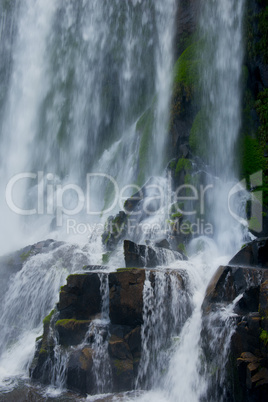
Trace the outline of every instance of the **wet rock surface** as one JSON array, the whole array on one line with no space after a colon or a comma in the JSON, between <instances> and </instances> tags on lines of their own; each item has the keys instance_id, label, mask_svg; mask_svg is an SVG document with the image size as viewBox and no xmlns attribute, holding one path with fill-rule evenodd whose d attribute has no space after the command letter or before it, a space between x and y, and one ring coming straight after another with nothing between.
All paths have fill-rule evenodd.
<instances>
[{"instance_id":1,"label":"wet rock surface","mask_svg":"<svg viewBox=\"0 0 268 402\"><path fill-rule=\"evenodd\" d=\"M266 401L268 393L268 277L267 262L268 264L267 239L261 239L252 242L244 248L229 262L233 265L219 267L207 289L203 305L203 349L207 359L212 359L209 343L213 343L213 332L211 328L211 319L215 313L226 310L233 304L233 311L227 332L222 331L222 337L219 341L223 347L231 330L231 339L226 362L227 378L227 394L230 401L246 401L250 402L257 401ZM224 320L219 320L213 322L224 328ZM241 264L249 266L235 266L236 263ZM213 382L210 391L213 395ZM219 380L215 387L219 387Z\"/></svg>"},{"instance_id":2,"label":"wet rock surface","mask_svg":"<svg viewBox=\"0 0 268 402\"><path fill-rule=\"evenodd\" d=\"M137 268L142 267L146 267L153 268L159 266L167 265L170 261L181 260L186 259L183 255L176 251L170 250L166 247L155 247L144 245L140 245L128 240L124 240L124 254L126 267L135 267Z\"/></svg>"},{"instance_id":3,"label":"wet rock surface","mask_svg":"<svg viewBox=\"0 0 268 402\"><path fill-rule=\"evenodd\" d=\"M70 275L67 280L67 284L61 288L60 297L57 307L44 320L44 326L43 335L36 341L36 352L30 370L30 375L33 380L46 384L52 383L53 369L61 362L67 389L83 395L104 392L120 392L134 389L142 353L143 297L143 292L146 275L146 269L131 269L123 268L109 274L94 272ZM109 304L109 320L103 318L103 280L100 275L108 275L107 281L108 291L107 296ZM165 276L176 276L177 292L184 291L186 286L186 280L181 271L168 270ZM108 371L101 372L107 377L107 382L101 389L97 373L99 369ZM154 288L156 271L149 269L149 278ZM168 301L172 296L170 290L165 296ZM98 353L102 353L105 347L105 353L99 356L101 358L98 362ZM192 311L187 307L188 316ZM104 367L99 367L98 365L104 363ZM59 361L59 350L61 357Z\"/></svg>"}]
</instances>

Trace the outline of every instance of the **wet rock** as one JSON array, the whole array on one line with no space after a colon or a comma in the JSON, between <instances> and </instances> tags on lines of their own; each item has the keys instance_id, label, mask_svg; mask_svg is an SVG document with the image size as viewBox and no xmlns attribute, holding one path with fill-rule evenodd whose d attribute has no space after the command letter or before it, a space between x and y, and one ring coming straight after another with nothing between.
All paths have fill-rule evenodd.
<instances>
[{"instance_id":1,"label":"wet rock","mask_svg":"<svg viewBox=\"0 0 268 402\"><path fill-rule=\"evenodd\" d=\"M203 310L203 349L208 361L213 359L209 345L213 340L213 331L210 326L212 317L216 317L217 312L223 311L233 303L233 331L230 342L229 355L227 363L228 381L227 390L235 401L263 401L267 391L268 355L268 335L267 330L268 314L268 270L262 268L267 266L268 254L266 254L267 240L262 239L253 242L239 252L230 262L248 265L243 267L233 265L219 268L212 279L207 289L204 301L202 306ZM222 338L216 342L223 347L228 331L221 330ZM213 325L218 325L218 330L225 325L223 320L219 318ZM219 386L212 383L211 388Z\"/></svg>"},{"instance_id":2,"label":"wet rock","mask_svg":"<svg viewBox=\"0 0 268 402\"><path fill-rule=\"evenodd\" d=\"M85 347L81 350L76 350L71 353L68 363L67 374L67 385L70 390L77 392L84 395L93 393L95 385L94 381L93 364L93 351L90 347Z\"/></svg>"},{"instance_id":3,"label":"wet rock","mask_svg":"<svg viewBox=\"0 0 268 402\"><path fill-rule=\"evenodd\" d=\"M135 328L125 336L125 340L127 343L134 358L140 358L141 356L141 328L142 327L138 326Z\"/></svg>"},{"instance_id":4,"label":"wet rock","mask_svg":"<svg viewBox=\"0 0 268 402\"><path fill-rule=\"evenodd\" d=\"M55 323L55 327L58 333L59 339L59 343L64 346L71 346L80 344L84 339L91 321L89 320L61 319L63 320L59 320Z\"/></svg>"},{"instance_id":5,"label":"wet rock","mask_svg":"<svg viewBox=\"0 0 268 402\"><path fill-rule=\"evenodd\" d=\"M119 212L115 217L111 216L108 218L106 223L104 232L102 235L102 241L107 251L113 251L116 247L119 242L123 239L126 234L127 230L127 216L125 212L123 211L119 211Z\"/></svg>"},{"instance_id":6,"label":"wet rock","mask_svg":"<svg viewBox=\"0 0 268 402\"><path fill-rule=\"evenodd\" d=\"M260 238L262 239L257 239L248 244L244 247L233 257L229 263L229 265L235 265L251 267L255 267L268 268L268 238Z\"/></svg>"},{"instance_id":7,"label":"wet rock","mask_svg":"<svg viewBox=\"0 0 268 402\"><path fill-rule=\"evenodd\" d=\"M145 271L142 269L123 269L109 275L110 301L110 318L112 324L123 325L130 325L133 327L142 323L143 301L143 287L145 279Z\"/></svg>"},{"instance_id":8,"label":"wet rock","mask_svg":"<svg viewBox=\"0 0 268 402\"><path fill-rule=\"evenodd\" d=\"M112 359L111 362L112 371L112 375L114 380L113 386L114 388L114 392L120 392L129 390L134 389L134 377L133 360L130 359L128 360Z\"/></svg>"},{"instance_id":9,"label":"wet rock","mask_svg":"<svg viewBox=\"0 0 268 402\"><path fill-rule=\"evenodd\" d=\"M139 268L144 267L153 268L159 266L167 265L171 261L179 260L183 260L183 256L178 252L167 249L168 248L158 247L154 248L150 246L144 245L139 245L129 240L124 240L124 254L126 267L132 267Z\"/></svg>"},{"instance_id":10,"label":"wet rock","mask_svg":"<svg viewBox=\"0 0 268 402\"><path fill-rule=\"evenodd\" d=\"M60 313L59 320L66 319L87 320L100 313L101 311L100 279L98 273L86 273L82 274L78 274L70 275L67 279L67 284L61 288L60 299L57 307Z\"/></svg>"},{"instance_id":11,"label":"wet rock","mask_svg":"<svg viewBox=\"0 0 268 402\"><path fill-rule=\"evenodd\" d=\"M167 239L165 238L161 240L160 240L156 242L155 241L155 246L158 247L168 249L170 249L170 245Z\"/></svg>"},{"instance_id":12,"label":"wet rock","mask_svg":"<svg viewBox=\"0 0 268 402\"><path fill-rule=\"evenodd\" d=\"M62 243L50 239L47 240L43 241L25 247L19 250L0 257L0 299L5 292L6 284L10 277L12 275L21 270L25 262L30 258L35 255L45 253L60 246Z\"/></svg>"},{"instance_id":13,"label":"wet rock","mask_svg":"<svg viewBox=\"0 0 268 402\"><path fill-rule=\"evenodd\" d=\"M176 42L178 45L179 54L184 50L183 44L181 43L184 38L188 38L196 29L196 25L197 23L200 10L200 0L190 0L184 1L179 2L179 6L177 12L176 35Z\"/></svg>"},{"instance_id":14,"label":"wet rock","mask_svg":"<svg viewBox=\"0 0 268 402\"><path fill-rule=\"evenodd\" d=\"M161 187L161 178L155 177L153 176L148 179L145 184L141 187L139 191L134 194L128 199L124 202L124 210L129 214L134 211L139 212L144 216L147 216L146 211L151 212L151 213L156 212L159 208L161 204L161 200L159 198L160 194L157 186ZM146 202L146 205L143 203Z\"/></svg>"},{"instance_id":15,"label":"wet rock","mask_svg":"<svg viewBox=\"0 0 268 402\"><path fill-rule=\"evenodd\" d=\"M121 338L112 335L109 340L109 349L108 347L109 355L113 358L115 358L121 360L132 359L132 355L129 347L127 343Z\"/></svg>"},{"instance_id":16,"label":"wet rock","mask_svg":"<svg viewBox=\"0 0 268 402\"><path fill-rule=\"evenodd\" d=\"M110 367L111 377L107 378L107 389L103 392L119 392L133 389L137 378L141 355L142 347L141 326L143 322L143 291L146 274L146 269L130 268L124 268L109 274L108 282L109 288L109 310L110 322L106 320L100 320L101 316L100 278L98 273L92 272L70 275L67 279L67 283L61 290L58 308L52 311L44 320L44 328L42 337L36 342L36 353L30 369L31 378L46 384L50 383L54 374L52 368L56 365L60 352L65 363L66 383L67 389L83 395L99 392L96 376L96 345L101 344L106 348L103 355L100 347L100 357L104 356L105 362ZM165 288L164 302L167 325L165 331L169 333L170 316L174 318L168 307L168 302L172 296L172 291L182 292L182 302L188 305L188 300L184 296L187 280L182 271L166 270L164 276L167 284ZM150 269L147 276L153 289L157 288L157 270ZM175 280L171 280L171 275L176 276ZM176 288L170 288L175 282Z\"/></svg>"}]
</instances>

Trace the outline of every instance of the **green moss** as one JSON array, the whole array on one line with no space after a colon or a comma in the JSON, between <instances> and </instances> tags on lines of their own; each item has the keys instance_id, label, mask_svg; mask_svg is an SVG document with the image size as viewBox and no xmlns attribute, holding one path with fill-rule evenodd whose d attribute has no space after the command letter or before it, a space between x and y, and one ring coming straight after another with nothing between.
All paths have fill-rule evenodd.
<instances>
[{"instance_id":1,"label":"green moss","mask_svg":"<svg viewBox=\"0 0 268 402\"><path fill-rule=\"evenodd\" d=\"M259 31L260 39L256 46L258 53L260 53L262 57L265 64L268 64L268 45L267 47L268 39L268 7L266 4L266 6L260 13L258 17L259 23Z\"/></svg>"},{"instance_id":2,"label":"green moss","mask_svg":"<svg viewBox=\"0 0 268 402\"><path fill-rule=\"evenodd\" d=\"M197 42L190 45L182 54L177 61L174 68L174 79L175 85L181 84L185 87L186 93L191 92L198 85L199 77L199 62L200 64L199 55L199 49L202 42Z\"/></svg>"},{"instance_id":3,"label":"green moss","mask_svg":"<svg viewBox=\"0 0 268 402\"><path fill-rule=\"evenodd\" d=\"M25 253L24 251L20 256L21 261L24 262L31 256L34 255L34 251L33 250L29 250L29 251Z\"/></svg>"},{"instance_id":4,"label":"green moss","mask_svg":"<svg viewBox=\"0 0 268 402\"><path fill-rule=\"evenodd\" d=\"M175 176L178 176L181 171L183 171L187 173L190 171L191 171L192 167L191 161L182 157L178 160L175 171Z\"/></svg>"},{"instance_id":5,"label":"green moss","mask_svg":"<svg viewBox=\"0 0 268 402\"><path fill-rule=\"evenodd\" d=\"M201 65L200 57L199 56L200 52L200 48L203 42L199 41L188 46L178 59L174 67L174 78L173 91L171 113L171 122L175 117L179 116L185 112L186 103L192 101L195 96L199 93L199 73Z\"/></svg>"},{"instance_id":6,"label":"green moss","mask_svg":"<svg viewBox=\"0 0 268 402\"><path fill-rule=\"evenodd\" d=\"M35 339L35 342L37 342L42 339L43 339L43 335L40 336Z\"/></svg>"},{"instance_id":7,"label":"green moss","mask_svg":"<svg viewBox=\"0 0 268 402\"><path fill-rule=\"evenodd\" d=\"M268 344L268 333L267 331L262 329L261 331L260 338L260 339L264 344L266 347Z\"/></svg>"},{"instance_id":8,"label":"green moss","mask_svg":"<svg viewBox=\"0 0 268 402\"><path fill-rule=\"evenodd\" d=\"M50 322L52 317L55 312L55 309L54 309L44 318L43 322L44 326L49 326Z\"/></svg>"},{"instance_id":9,"label":"green moss","mask_svg":"<svg viewBox=\"0 0 268 402\"><path fill-rule=\"evenodd\" d=\"M42 348L41 348L39 352L39 355L47 355L48 353L48 351L46 349Z\"/></svg>"},{"instance_id":10,"label":"green moss","mask_svg":"<svg viewBox=\"0 0 268 402\"><path fill-rule=\"evenodd\" d=\"M102 262L103 264L107 264L109 261L110 257L110 253L106 252L108 253L102 254Z\"/></svg>"},{"instance_id":11,"label":"green moss","mask_svg":"<svg viewBox=\"0 0 268 402\"><path fill-rule=\"evenodd\" d=\"M257 100L255 104L256 110L258 114L261 123L260 127L258 131L259 140L266 144L268 140L268 88L266 88L261 92L259 94Z\"/></svg>"},{"instance_id":12,"label":"green moss","mask_svg":"<svg viewBox=\"0 0 268 402\"><path fill-rule=\"evenodd\" d=\"M124 361L116 359L115 361L114 359L114 366L115 366L117 370L116 371L116 375L118 376L124 372L125 370Z\"/></svg>"},{"instance_id":13,"label":"green moss","mask_svg":"<svg viewBox=\"0 0 268 402\"><path fill-rule=\"evenodd\" d=\"M143 268L130 267L126 267L124 268L119 268L115 271L118 272L127 272L132 270L143 269Z\"/></svg>"},{"instance_id":14,"label":"green moss","mask_svg":"<svg viewBox=\"0 0 268 402\"><path fill-rule=\"evenodd\" d=\"M244 177L248 177L252 174L264 169L265 165L265 158L264 158L262 149L257 139L253 138L249 136L245 136L244 141L243 150L243 165L242 167L243 171L243 175Z\"/></svg>"},{"instance_id":15,"label":"green moss","mask_svg":"<svg viewBox=\"0 0 268 402\"><path fill-rule=\"evenodd\" d=\"M197 114L195 118L190 132L189 143L191 149L194 154L205 160L207 159L208 139L208 117L205 111L202 108Z\"/></svg>"},{"instance_id":16,"label":"green moss","mask_svg":"<svg viewBox=\"0 0 268 402\"><path fill-rule=\"evenodd\" d=\"M61 319L63 320L59 320L55 323L55 327L63 327L67 329L75 330L76 327L81 325L82 324L89 324L90 322L90 320L85 320L67 319Z\"/></svg>"},{"instance_id":17,"label":"green moss","mask_svg":"<svg viewBox=\"0 0 268 402\"><path fill-rule=\"evenodd\" d=\"M173 214L172 213L171 218L172 220L181 218L183 216L182 213L178 212Z\"/></svg>"},{"instance_id":18,"label":"green moss","mask_svg":"<svg viewBox=\"0 0 268 402\"><path fill-rule=\"evenodd\" d=\"M187 254L185 245L182 243L180 243L177 247L178 251L181 253L185 254L186 255Z\"/></svg>"},{"instance_id":19,"label":"green moss","mask_svg":"<svg viewBox=\"0 0 268 402\"><path fill-rule=\"evenodd\" d=\"M140 137L139 156L139 170L137 182L140 186L144 183L145 177L145 171L148 159L148 154L150 149L150 145L153 129L154 117L153 108L151 107L144 113L138 121L136 125L136 130Z\"/></svg>"}]
</instances>

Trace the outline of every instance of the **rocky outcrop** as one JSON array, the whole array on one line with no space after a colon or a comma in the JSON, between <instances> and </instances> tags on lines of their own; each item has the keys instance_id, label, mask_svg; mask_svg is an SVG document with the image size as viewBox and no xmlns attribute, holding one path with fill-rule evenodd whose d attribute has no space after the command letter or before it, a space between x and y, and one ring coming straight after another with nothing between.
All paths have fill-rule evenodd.
<instances>
[{"instance_id":1,"label":"rocky outcrop","mask_svg":"<svg viewBox=\"0 0 268 402\"><path fill-rule=\"evenodd\" d=\"M184 44L183 42L196 31L200 10L200 0L190 0L186 1L179 1L178 8L177 7L176 26L175 42L176 44L176 55L179 56L183 50L185 50Z\"/></svg>"},{"instance_id":2,"label":"rocky outcrop","mask_svg":"<svg viewBox=\"0 0 268 402\"><path fill-rule=\"evenodd\" d=\"M144 286L146 278L146 269L122 268L110 273L86 272L82 274L74 274L69 276L66 285L61 288L59 301L56 308L44 320L44 326L43 335L37 340L35 356L30 369L31 379L47 384L55 380L55 373L58 369L65 380L65 384L68 389L85 395L103 392L119 392L134 389L142 354L142 327L144 323ZM172 299L171 282L175 284L173 292L184 295L187 285L187 275L180 271L165 270L164 278L170 278L169 285L164 295L166 302L167 311ZM156 282L157 270L147 270L152 289L156 289ZM191 312L190 304L184 305L186 299L182 297L181 302L186 313L185 321ZM167 331L164 335L165 341L170 335ZM171 281L171 276L177 279Z\"/></svg>"},{"instance_id":3,"label":"rocky outcrop","mask_svg":"<svg viewBox=\"0 0 268 402\"><path fill-rule=\"evenodd\" d=\"M125 261L126 267L145 267L154 268L154 267L167 265L171 262L177 260L182 260L187 258L178 252L161 247L155 247L143 245L138 245L131 241L125 239L124 244L124 251Z\"/></svg>"},{"instance_id":4,"label":"rocky outcrop","mask_svg":"<svg viewBox=\"0 0 268 402\"><path fill-rule=\"evenodd\" d=\"M203 348L208 367L224 365L224 367L217 367L217 375L214 373L209 380L209 396L216 397L224 391L218 373L223 370L225 379L225 392L230 401L240 402L245 401L251 402L256 401L266 401L268 388L268 293L268 270L263 268L267 266L268 253L263 254L267 244L267 239L253 241L243 249L229 262L233 263L240 262L252 266L223 266L219 268L208 286L203 304ZM217 360L217 352L222 362ZM223 311L230 311L226 316ZM218 352L214 347L219 347Z\"/></svg>"},{"instance_id":5,"label":"rocky outcrop","mask_svg":"<svg viewBox=\"0 0 268 402\"><path fill-rule=\"evenodd\" d=\"M101 309L100 280L98 273L85 273L78 275L70 275L68 278L67 285L61 288L60 299L58 304L59 318L60 320L65 319L72 319L79 320L88 319L100 313Z\"/></svg>"},{"instance_id":6,"label":"rocky outcrop","mask_svg":"<svg viewBox=\"0 0 268 402\"><path fill-rule=\"evenodd\" d=\"M237 265L249 267L249 266L256 267L268 268L268 241L267 237L262 239L257 239L246 245L233 257L229 263L231 265Z\"/></svg>"},{"instance_id":7,"label":"rocky outcrop","mask_svg":"<svg viewBox=\"0 0 268 402\"><path fill-rule=\"evenodd\" d=\"M0 257L0 299L5 292L6 284L10 277L12 275L21 270L23 266L29 258L38 254L46 253L59 247L65 243L63 242L59 242L51 239L43 241L30 245L12 253Z\"/></svg>"}]
</instances>

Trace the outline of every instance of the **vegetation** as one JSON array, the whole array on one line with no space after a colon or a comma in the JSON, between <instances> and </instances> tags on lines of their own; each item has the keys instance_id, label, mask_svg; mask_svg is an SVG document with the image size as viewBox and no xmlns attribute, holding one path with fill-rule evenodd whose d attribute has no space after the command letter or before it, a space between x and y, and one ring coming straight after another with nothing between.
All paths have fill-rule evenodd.
<instances>
[{"instance_id":1,"label":"vegetation","mask_svg":"<svg viewBox=\"0 0 268 402\"><path fill-rule=\"evenodd\" d=\"M208 117L203 109L197 113L190 132L189 143L191 149L194 154L198 156L204 160L206 160L207 156L208 142Z\"/></svg>"},{"instance_id":2,"label":"vegetation","mask_svg":"<svg viewBox=\"0 0 268 402\"><path fill-rule=\"evenodd\" d=\"M185 110L185 101L189 102L193 99L194 93L198 90L199 84L199 74L200 62L198 52L201 45L201 41L194 43L187 47L185 51L181 55L177 61L174 68L174 78L173 95L171 115L172 119L176 116L181 115Z\"/></svg>"},{"instance_id":3,"label":"vegetation","mask_svg":"<svg viewBox=\"0 0 268 402\"><path fill-rule=\"evenodd\" d=\"M53 309L44 319L43 321L44 327L47 326L49 326L51 319L54 313L55 313L55 309Z\"/></svg>"},{"instance_id":4,"label":"vegetation","mask_svg":"<svg viewBox=\"0 0 268 402\"><path fill-rule=\"evenodd\" d=\"M34 251L30 249L28 252L23 252L20 256L21 261L24 262L31 256L34 254Z\"/></svg>"},{"instance_id":5,"label":"vegetation","mask_svg":"<svg viewBox=\"0 0 268 402\"><path fill-rule=\"evenodd\" d=\"M268 333L267 331L262 329L261 332L260 336L260 340L262 341L265 346L267 346L268 344Z\"/></svg>"},{"instance_id":6,"label":"vegetation","mask_svg":"<svg viewBox=\"0 0 268 402\"><path fill-rule=\"evenodd\" d=\"M258 53L262 55L263 61L266 64L268 64L268 45L267 47L268 39L268 6L266 5L265 7L260 13L258 17L259 23L259 31L260 39L258 43L257 44L257 49Z\"/></svg>"},{"instance_id":7,"label":"vegetation","mask_svg":"<svg viewBox=\"0 0 268 402\"><path fill-rule=\"evenodd\" d=\"M140 186L144 183L145 177L145 171L148 159L148 154L150 147L150 143L153 131L154 115L153 111L153 107L151 107L145 111L145 112L138 121L136 125L136 130L140 137L139 156L139 170L137 182Z\"/></svg>"},{"instance_id":8,"label":"vegetation","mask_svg":"<svg viewBox=\"0 0 268 402\"><path fill-rule=\"evenodd\" d=\"M178 176L181 171L183 171L187 173L191 170L192 166L192 165L190 160L184 158L180 158L177 163L176 166L175 172L175 176Z\"/></svg>"}]
</instances>

